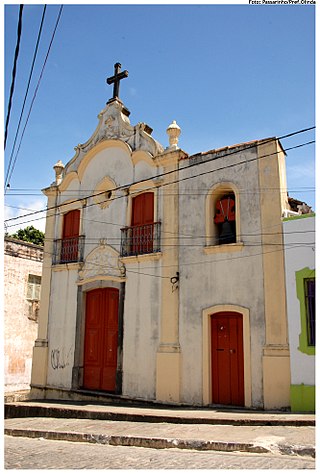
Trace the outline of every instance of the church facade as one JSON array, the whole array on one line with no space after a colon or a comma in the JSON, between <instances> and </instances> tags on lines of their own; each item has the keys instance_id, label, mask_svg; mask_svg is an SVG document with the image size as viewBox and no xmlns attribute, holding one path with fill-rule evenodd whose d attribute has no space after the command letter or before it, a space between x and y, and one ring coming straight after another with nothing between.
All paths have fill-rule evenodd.
<instances>
[{"instance_id":1,"label":"church facade","mask_svg":"<svg viewBox=\"0 0 320 474\"><path fill-rule=\"evenodd\" d=\"M168 127L169 145L165 148L152 137L152 129L144 123L131 126L129 112L119 99L116 92L99 116L98 126L88 142L77 146L75 156L65 165L60 161L55 165L55 181L43 191L48 201L39 329L33 355L32 392L34 397L65 398L108 394L135 399L199 406L221 405L271 409L287 408L290 403L290 362L287 327L282 221L284 211L290 209L286 189L285 154L279 141L275 138L253 141L190 156L179 147L180 127L174 122Z\"/></svg>"}]
</instances>

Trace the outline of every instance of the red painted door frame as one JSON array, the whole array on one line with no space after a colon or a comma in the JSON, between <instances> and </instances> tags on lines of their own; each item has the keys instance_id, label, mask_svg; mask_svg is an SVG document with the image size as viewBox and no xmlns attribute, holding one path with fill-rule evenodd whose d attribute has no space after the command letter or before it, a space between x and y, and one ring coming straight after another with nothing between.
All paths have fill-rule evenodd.
<instances>
[{"instance_id":1,"label":"red painted door frame","mask_svg":"<svg viewBox=\"0 0 320 474\"><path fill-rule=\"evenodd\" d=\"M85 333L84 356L84 377L83 386L88 389L115 392L116 388L117 355L118 349L118 318L119 296L119 290L115 288L100 288L88 292L86 296L86 310Z\"/></svg>"},{"instance_id":2,"label":"red painted door frame","mask_svg":"<svg viewBox=\"0 0 320 474\"><path fill-rule=\"evenodd\" d=\"M211 315L211 356L212 378L212 403L216 404L240 406L244 406L244 369L243 346L243 317L240 313L232 312L222 312Z\"/></svg>"}]
</instances>

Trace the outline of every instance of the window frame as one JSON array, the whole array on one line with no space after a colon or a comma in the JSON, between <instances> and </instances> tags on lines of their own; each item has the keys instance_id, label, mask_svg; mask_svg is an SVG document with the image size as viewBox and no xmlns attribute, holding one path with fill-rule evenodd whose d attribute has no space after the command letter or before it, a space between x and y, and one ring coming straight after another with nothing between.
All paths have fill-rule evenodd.
<instances>
[{"instance_id":1,"label":"window frame","mask_svg":"<svg viewBox=\"0 0 320 474\"><path fill-rule=\"evenodd\" d=\"M28 276L27 284L26 299L29 301L40 301L41 291L41 275L37 275L29 273ZM36 280L37 278L38 282L36 281L29 281L32 280Z\"/></svg>"},{"instance_id":2,"label":"window frame","mask_svg":"<svg viewBox=\"0 0 320 474\"><path fill-rule=\"evenodd\" d=\"M217 199L214 200L213 216L214 224L214 237L217 241L213 245L226 245L233 244L237 242L237 231L236 233L237 217L236 202L235 195L233 191L229 191L220 195ZM233 221L230 221L230 223L234 240L231 242L221 242L222 227L225 222L215 223L215 219L217 215L217 203L222 201L225 198L232 199L234 202L235 213L235 217ZM221 209L223 212L223 208L221 204Z\"/></svg>"},{"instance_id":3,"label":"window frame","mask_svg":"<svg viewBox=\"0 0 320 474\"><path fill-rule=\"evenodd\" d=\"M315 336L316 338L315 331L315 277L308 278L304 278L305 305L306 307L306 316L307 332L308 346L315 346ZM310 290L308 283L313 282L314 286L313 291L313 295ZM312 307L310 307L310 303L312 303Z\"/></svg>"},{"instance_id":4,"label":"window frame","mask_svg":"<svg viewBox=\"0 0 320 474\"><path fill-rule=\"evenodd\" d=\"M296 282L296 287L297 297L299 301L300 311L300 316L301 332L299 336L299 345L298 350L308 355L315 355L315 345L310 345L309 341L308 316L308 311L306 301L306 293L305 289L306 281L307 280L315 279L315 270L308 267L307 267L295 272Z\"/></svg>"},{"instance_id":5,"label":"window frame","mask_svg":"<svg viewBox=\"0 0 320 474\"><path fill-rule=\"evenodd\" d=\"M224 182L214 185L208 192L206 199L206 223L205 221L206 229L205 253L208 253L220 251L237 251L242 249L243 245L240 238L240 202L238 190L234 183L228 182ZM217 238L218 236L218 226L214 221L216 205L217 201L227 194L233 194L235 202L235 227L236 237L235 242L229 243L219 243Z\"/></svg>"},{"instance_id":6,"label":"window frame","mask_svg":"<svg viewBox=\"0 0 320 474\"><path fill-rule=\"evenodd\" d=\"M78 207L67 211L62 215L62 227L61 238L60 261L62 263L74 263L79 261L80 230L81 228L81 211ZM67 227L71 227L74 231L69 234L67 231ZM71 254L67 255L70 253L70 248L72 249Z\"/></svg>"}]
</instances>

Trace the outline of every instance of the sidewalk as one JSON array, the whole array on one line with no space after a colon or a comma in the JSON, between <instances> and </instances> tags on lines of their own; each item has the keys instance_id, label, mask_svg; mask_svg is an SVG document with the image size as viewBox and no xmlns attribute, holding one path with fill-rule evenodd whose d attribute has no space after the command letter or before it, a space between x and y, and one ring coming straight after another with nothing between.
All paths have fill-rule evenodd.
<instances>
[{"instance_id":1,"label":"sidewalk","mask_svg":"<svg viewBox=\"0 0 320 474\"><path fill-rule=\"evenodd\" d=\"M204 409L157 408L102 405L103 404L48 401L29 401L5 404L5 435L89 442L102 444L156 448L172 448L227 451L244 451L248 452L302 455L315 457L315 416L311 415L240 410Z\"/></svg>"}]
</instances>

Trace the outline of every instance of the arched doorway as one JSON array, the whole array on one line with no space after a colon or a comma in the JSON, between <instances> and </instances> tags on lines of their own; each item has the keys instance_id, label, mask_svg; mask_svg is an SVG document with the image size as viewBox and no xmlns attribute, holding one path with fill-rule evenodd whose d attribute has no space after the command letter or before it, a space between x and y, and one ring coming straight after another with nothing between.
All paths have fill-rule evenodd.
<instances>
[{"instance_id":1,"label":"arched doorway","mask_svg":"<svg viewBox=\"0 0 320 474\"><path fill-rule=\"evenodd\" d=\"M117 361L118 345L118 318L119 296L119 289L109 287L95 289L87 292L86 297L85 333L84 352L84 366L83 387L87 389L115 392L116 388Z\"/></svg>"},{"instance_id":2,"label":"arched doorway","mask_svg":"<svg viewBox=\"0 0 320 474\"><path fill-rule=\"evenodd\" d=\"M211 322L211 372L212 394L212 403L216 404L240 406L244 406L244 368L243 335L243 319L242 314L236 312L226 311L212 314L210 318Z\"/></svg>"}]
</instances>

